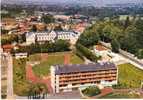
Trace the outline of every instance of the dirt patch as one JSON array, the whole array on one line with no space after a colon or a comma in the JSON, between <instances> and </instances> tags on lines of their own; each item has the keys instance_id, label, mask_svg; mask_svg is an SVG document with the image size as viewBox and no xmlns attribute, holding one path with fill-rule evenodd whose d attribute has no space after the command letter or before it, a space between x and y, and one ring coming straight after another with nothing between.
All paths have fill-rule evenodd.
<instances>
[{"instance_id":1,"label":"dirt patch","mask_svg":"<svg viewBox=\"0 0 143 100\"><path fill-rule=\"evenodd\" d=\"M48 88L48 92L50 93L54 93L53 92L51 85L51 81L50 76L43 78L42 79L38 77L33 73L32 66L31 65L27 65L26 68L26 76L27 80L28 80L34 83L42 83L46 84L47 88Z\"/></svg>"},{"instance_id":2,"label":"dirt patch","mask_svg":"<svg viewBox=\"0 0 143 100\"><path fill-rule=\"evenodd\" d=\"M64 57L64 64L70 64L70 60L71 54L65 54Z\"/></svg>"}]
</instances>

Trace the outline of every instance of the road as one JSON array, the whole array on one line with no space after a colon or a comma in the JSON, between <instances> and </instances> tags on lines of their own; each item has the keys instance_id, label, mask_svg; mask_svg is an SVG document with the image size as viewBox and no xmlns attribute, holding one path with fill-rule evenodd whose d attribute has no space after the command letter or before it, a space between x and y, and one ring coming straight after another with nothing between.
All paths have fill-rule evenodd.
<instances>
[{"instance_id":1,"label":"road","mask_svg":"<svg viewBox=\"0 0 143 100\"><path fill-rule=\"evenodd\" d=\"M84 58L85 63L84 61L85 64L94 63L85 57Z\"/></svg>"},{"instance_id":2,"label":"road","mask_svg":"<svg viewBox=\"0 0 143 100\"><path fill-rule=\"evenodd\" d=\"M46 99L81 99L82 97L79 91L77 90L72 90L74 91L67 92L63 92L55 94L48 95Z\"/></svg>"},{"instance_id":3,"label":"road","mask_svg":"<svg viewBox=\"0 0 143 100\"><path fill-rule=\"evenodd\" d=\"M130 63L139 68L143 70L143 62L142 62L138 59L134 57L129 54L128 53L128 52L121 50L119 50L120 54L121 55L125 58L127 58Z\"/></svg>"},{"instance_id":4,"label":"road","mask_svg":"<svg viewBox=\"0 0 143 100\"><path fill-rule=\"evenodd\" d=\"M9 99L13 99L13 63L12 56L9 54L7 54L8 65L8 69L6 70L8 70L7 77L7 98Z\"/></svg>"},{"instance_id":5,"label":"road","mask_svg":"<svg viewBox=\"0 0 143 100\"><path fill-rule=\"evenodd\" d=\"M131 55L131 54L125 51L120 49L119 51L119 55L125 58L128 62L132 64L136 67L138 67L138 68L143 70L143 62L136 58L132 56ZM108 43L107 43L100 41L101 44L106 47L110 49L111 49L111 45Z\"/></svg>"}]
</instances>

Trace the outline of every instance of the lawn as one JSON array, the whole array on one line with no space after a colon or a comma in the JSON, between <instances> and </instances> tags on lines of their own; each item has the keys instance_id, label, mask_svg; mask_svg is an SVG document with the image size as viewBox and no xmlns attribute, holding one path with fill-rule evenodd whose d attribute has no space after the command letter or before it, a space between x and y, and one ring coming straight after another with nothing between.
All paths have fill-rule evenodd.
<instances>
[{"instance_id":1,"label":"lawn","mask_svg":"<svg viewBox=\"0 0 143 100\"><path fill-rule=\"evenodd\" d=\"M119 70L118 77L119 77L118 81L119 79L119 84L121 84L121 87L124 88L140 88L141 82L142 79L143 81L143 70L141 70L130 64L122 64L118 66Z\"/></svg>"},{"instance_id":2,"label":"lawn","mask_svg":"<svg viewBox=\"0 0 143 100\"><path fill-rule=\"evenodd\" d=\"M19 96L27 96L31 94L31 90L33 92L37 91L32 89L34 88L30 88L34 86L36 90L37 89L38 89L39 86L43 86L43 84L41 84L37 83L40 85L36 86L38 85L32 83L27 80L26 79L26 63L27 59L23 58L24 59L15 59L14 57L13 62L13 80L14 94L18 95ZM35 57L34 55L33 57Z\"/></svg>"},{"instance_id":3,"label":"lawn","mask_svg":"<svg viewBox=\"0 0 143 100\"><path fill-rule=\"evenodd\" d=\"M133 93L135 94L125 93L112 93L107 95L100 98L103 99L111 99L112 98L113 99L114 98L118 99L121 98L119 99L123 98L121 99L125 98L123 99L128 98L133 98L131 99L136 98L141 98L141 96L138 96L140 95Z\"/></svg>"},{"instance_id":4,"label":"lawn","mask_svg":"<svg viewBox=\"0 0 143 100\"><path fill-rule=\"evenodd\" d=\"M26 80L26 73L25 69L26 63L26 59L17 59L19 60L13 59L13 82L14 92L15 94L20 96L27 95L30 87L31 87L31 84L27 81Z\"/></svg>"},{"instance_id":5,"label":"lawn","mask_svg":"<svg viewBox=\"0 0 143 100\"><path fill-rule=\"evenodd\" d=\"M35 54L30 56L29 59L31 61L35 61L33 60L38 61L40 61L40 64L33 66L33 70L36 75L41 77L42 76L48 75L50 72L50 67L51 65L60 64L64 64L64 55L66 54L70 54L70 63L72 64L76 64L83 63L83 60L82 60L77 56L74 54L70 52L69 53L67 52L64 53L64 52L60 53L52 53L48 54L48 58L47 56L46 60L42 60L39 54Z\"/></svg>"}]
</instances>

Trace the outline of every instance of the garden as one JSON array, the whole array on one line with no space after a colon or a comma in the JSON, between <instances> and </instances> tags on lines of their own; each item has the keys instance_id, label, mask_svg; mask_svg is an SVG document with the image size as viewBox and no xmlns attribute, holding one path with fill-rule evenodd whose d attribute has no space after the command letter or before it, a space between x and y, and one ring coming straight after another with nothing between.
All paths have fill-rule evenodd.
<instances>
[{"instance_id":1,"label":"garden","mask_svg":"<svg viewBox=\"0 0 143 100\"><path fill-rule=\"evenodd\" d=\"M64 64L65 55L70 55L70 56L69 60L70 59L69 63L72 64L80 64L85 62L79 57L75 54L71 52L61 52L57 53L50 53L46 54L45 52L44 56L45 54L45 59L43 59L43 55L41 59L41 55L39 54L30 55L29 60L30 61L38 61L41 63L39 64L38 64L34 66L33 65L33 70L35 74L36 75L40 77L49 75L50 71L50 67L51 65L60 64Z\"/></svg>"},{"instance_id":2,"label":"garden","mask_svg":"<svg viewBox=\"0 0 143 100\"><path fill-rule=\"evenodd\" d=\"M119 99L123 98L121 99L126 98L133 98L131 99L136 98L141 98L140 95L134 93L130 94L132 93L113 93L109 94L100 98L105 99L117 98L115 99L119 98L117 99L121 98Z\"/></svg>"},{"instance_id":3,"label":"garden","mask_svg":"<svg viewBox=\"0 0 143 100\"><path fill-rule=\"evenodd\" d=\"M26 79L26 71L25 66L26 68L26 63L27 59L21 58L23 59L13 59L13 81L14 93L19 96L27 96L31 94L32 92L32 96L35 92L36 94L40 93L41 90L43 93L47 93L47 89L45 85L40 83L36 84L34 84L30 82L27 80Z\"/></svg>"},{"instance_id":4,"label":"garden","mask_svg":"<svg viewBox=\"0 0 143 100\"><path fill-rule=\"evenodd\" d=\"M95 96L101 93L100 89L96 86L90 86L86 88L81 91L84 95L90 97Z\"/></svg>"}]
</instances>

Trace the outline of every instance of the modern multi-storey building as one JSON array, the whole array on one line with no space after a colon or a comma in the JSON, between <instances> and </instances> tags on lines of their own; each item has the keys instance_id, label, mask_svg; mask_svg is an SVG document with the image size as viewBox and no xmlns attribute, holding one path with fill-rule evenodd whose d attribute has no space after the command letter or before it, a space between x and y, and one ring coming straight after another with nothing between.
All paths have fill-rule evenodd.
<instances>
[{"instance_id":1,"label":"modern multi-storey building","mask_svg":"<svg viewBox=\"0 0 143 100\"><path fill-rule=\"evenodd\" d=\"M52 41L52 42L58 39L65 40L70 40L68 41L72 44L75 44L78 38L78 37L77 33L76 33L72 31L52 31L50 32L28 32L26 35L26 42L28 45L37 42L35 41L39 42Z\"/></svg>"},{"instance_id":2,"label":"modern multi-storey building","mask_svg":"<svg viewBox=\"0 0 143 100\"><path fill-rule=\"evenodd\" d=\"M112 63L108 62L104 63L88 64L82 64L64 65L57 65L51 66L51 85L53 89L54 93L58 93L62 91L71 91L73 89L77 89L81 87L85 87L91 85L100 85L98 84L105 86L111 86L115 84L117 84L117 76L118 71L116 65Z\"/></svg>"}]
</instances>

